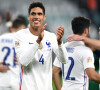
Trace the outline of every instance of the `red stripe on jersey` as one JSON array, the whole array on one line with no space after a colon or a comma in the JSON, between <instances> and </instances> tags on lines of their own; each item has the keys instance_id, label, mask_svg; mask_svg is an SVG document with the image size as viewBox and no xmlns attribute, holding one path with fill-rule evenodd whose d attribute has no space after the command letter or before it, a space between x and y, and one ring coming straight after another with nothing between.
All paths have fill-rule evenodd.
<instances>
[{"instance_id":1,"label":"red stripe on jersey","mask_svg":"<svg viewBox=\"0 0 100 90\"><path fill-rule=\"evenodd\" d=\"M20 90L21 90L22 83L23 73L23 67L22 65L21 77L20 88Z\"/></svg>"}]
</instances>

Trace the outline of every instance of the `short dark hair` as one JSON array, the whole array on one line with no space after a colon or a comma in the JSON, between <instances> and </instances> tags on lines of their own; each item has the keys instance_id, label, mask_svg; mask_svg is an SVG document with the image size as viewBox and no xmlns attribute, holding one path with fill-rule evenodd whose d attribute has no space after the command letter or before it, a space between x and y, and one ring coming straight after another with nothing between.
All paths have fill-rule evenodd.
<instances>
[{"instance_id":1,"label":"short dark hair","mask_svg":"<svg viewBox=\"0 0 100 90\"><path fill-rule=\"evenodd\" d=\"M29 7L28 12L30 14L31 9L37 7L41 8L43 10L44 16L45 14L45 9L44 5L40 2L35 2L31 3Z\"/></svg>"},{"instance_id":2,"label":"short dark hair","mask_svg":"<svg viewBox=\"0 0 100 90\"><path fill-rule=\"evenodd\" d=\"M90 19L80 16L77 16L79 17L75 17L72 21L71 23L72 25L72 29L74 34L80 34L81 35L84 31L85 28L89 28L91 22Z\"/></svg>"},{"instance_id":3,"label":"short dark hair","mask_svg":"<svg viewBox=\"0 0 100 90\"><path fill-rule=\"evenodd\" d=\"M23 20L19 18L18 18L14 20L12 26L13 28L17 29L21 26L24 25L27 27L26 22Z\"/></svg>"}]
</instances>

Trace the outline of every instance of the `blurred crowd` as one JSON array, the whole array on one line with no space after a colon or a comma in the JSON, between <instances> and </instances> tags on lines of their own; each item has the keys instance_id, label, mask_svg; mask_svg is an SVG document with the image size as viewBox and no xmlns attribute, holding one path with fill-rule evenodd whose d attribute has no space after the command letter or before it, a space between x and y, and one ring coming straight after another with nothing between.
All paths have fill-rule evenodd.
<instances>
[{"instance_id":1,"label":"blurred crowd","mask_svg":"<svg viewBox=\"0 0 100 90\"><path fill-rule=\"evenodd\" d=\"M12 15L10 11L6 11L5 13L0 13L0 35L5 33L9 32L9 31L12 26L12 22L17 18L23 19L22 20L26 23L24 24L28 25L27 18L23 15L18 15L16 18L12 19Z\"/></svg>"},{"instance_id":2,"label":"blurred crowd","mask_svg":"<svg viewBox=\"0 0 100 90\"><path fill-rule=\"evenodd\" d=\"M87 13L88 17L91 18L92 22L96 25L97 29L100 25L100 0L68 0L75 3L75 5L76 3L82 13L85 13L83 12Z\"/></svg>"}]
</instances>

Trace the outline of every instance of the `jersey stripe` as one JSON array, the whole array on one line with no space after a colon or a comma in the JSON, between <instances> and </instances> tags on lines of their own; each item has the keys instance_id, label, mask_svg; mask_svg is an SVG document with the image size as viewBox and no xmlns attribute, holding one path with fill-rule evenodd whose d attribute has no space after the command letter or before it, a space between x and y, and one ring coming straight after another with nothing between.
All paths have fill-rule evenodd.
<instances>
[{"instance_id":1,"label":"jersey stripe","mask_svg":"<svg viewBox=\"0 0 100 90\"><path fill-rule=\"evenodd\" d=\"M83 90L86 90L86 86L87 80L87 76L84 70L84 81Z\"/></svg>"},{"instance_id":2,"label":"jersey stripe","mask_svg":"<svg viewBox=\"0 0 100 90\"><path fill-rule=\"evenodd\" d=\"M62 64L62 69L63 79L64 77L64 64Z\"/></svg>"},{"instance_id":3,"label":"jersey stripe","mask_svg":"<svg viewBox=\"0 0 100 90\"><path fill-rule=\"evenodd\" d=\"M22 83L23 73L23 66L21 64L21 68L20 79L20 90L21 90Z\"/></svg>"}]
</instances>

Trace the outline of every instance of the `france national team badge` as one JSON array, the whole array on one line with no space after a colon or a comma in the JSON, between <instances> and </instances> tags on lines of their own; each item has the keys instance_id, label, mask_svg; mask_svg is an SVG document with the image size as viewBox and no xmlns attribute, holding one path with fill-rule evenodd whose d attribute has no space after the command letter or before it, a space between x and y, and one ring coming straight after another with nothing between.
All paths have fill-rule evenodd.
<instances>
[{"instance_id":1,"label":"france national team badge","mask_svg":"<svg viewBox=\"0 0 100 90\"><path fill-rule=\"evenodd\" d=\"M50 46L51 48L51 43L50 42L46 42L47 47L48 45L48 50L52 50L51 49Z\"/></svg>"},{"instance_id":2,"label":"france national team badge","mask_svg":"<svg viewBox=\"0 0 100 90\"><path fill-rule=\"evenodd\" d=\"M20 45L19 41L15 41L15 46L20 46Z\"/></svg>"},{"instance_id":3,"label":"france national team badge","mask_svg":"<svg viewBox=\"0 0 100 90\"><path fill-rule=\"evenodd\" d=\"M43 47L42 43L40 43L39 47L40 51Z\"/></svg>"},{"instance_id":4,"label":"france national team badge","mask_svg":"<svg viewBox=\"0 0 100 90\"><path fill-rule=\"evenodd\" d=\"M91 63L92 62L92 58L90 57L88 57L88 63Z\"/></svg>"}]
</instances>

